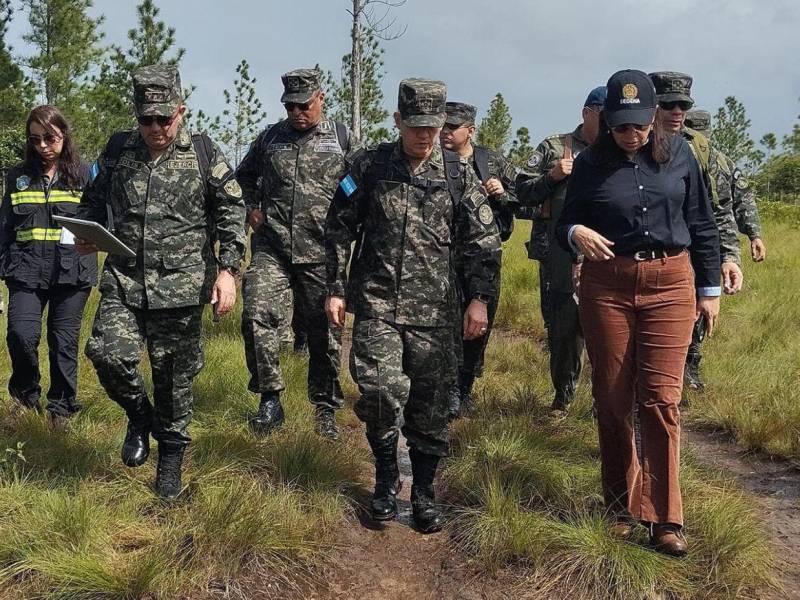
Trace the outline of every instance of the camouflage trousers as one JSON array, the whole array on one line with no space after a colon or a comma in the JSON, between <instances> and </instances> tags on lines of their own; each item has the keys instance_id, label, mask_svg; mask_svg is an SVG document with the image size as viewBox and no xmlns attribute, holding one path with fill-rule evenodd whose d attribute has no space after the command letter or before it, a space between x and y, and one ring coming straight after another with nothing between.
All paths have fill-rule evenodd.
<instances>
[{"instance_id":1,"label":"camouflage trousers","mask_svg":"<svg viewBox=\"0 0 800 600\"><path fill-rule=\"evenodd\" d=\"M190 440L187 430L193 414L192 383L204 364L201 340L202 306L154 310L132 308L124 304L115 288L101 289L103 295L96 313L92 334L86 346L86 354L93 363L100 381L109 397L123 408L130 419L140 422L152 414L152 434L156 440L188 444ZM149 402L139 368L145 345L151 366L153 385L153 406Z\"/></svg>"},{"instance_id":2,"label":"camouflage trousers","mask_svg":"<svg viewBox=\"0 0 800 600\"><path fill-rule=\"evenodd\" d=\"M327 293L325 264L289 264L265 252L255 252L244 277L242 328L247 366L250 373L249 390L255 393L284 390L285 386L279 363L281 332L287 323L292 301L289 289L293 295L295 307L302 313L308 336L309 363L308 380L308 398L314 405L340 408L343 403L343 396L339 380L341 341L341 332L330 325L324 310L324 304Z\"/></svg>"},{"instance_id":3,"label":"camouflage trousers","mask_svg":"<svg viewBox=\"0 0 800 600\"><path fill-rule=\"evenodd\" d=\"M484 367L486 350L492 330L499 303L501 284L500 274L498 272L497 283L497 295L488 303L487 310L488 323L486 333L482 336L473 340L461 340L462 348L462 363L460 367L460 372L462 379L473 379L481 377ZM465 298L463 305L463 309L462 314L465 313L471 301ZM460 339L461 335L461 323L459 320L457 330Z\"/></svg>"},{"instance_id":4,"label":"camouflage trousers","mask_svg":"<svg viewBox=\"0 0 800 600\"><path fill-rule=\"evenodd\" d=\"M371 439L383 439L401 430L409 445L425 454L447 457L448 451L447 418L448 412L448 390L455 379L456 371L454 340L451 327L419 327L400 325L379 319L357 317L353 329L353 343L350 358L350 371L359 388L360 396L354 407L356 415L366 424L367 436Z\"/></svg>"}]
</instances>

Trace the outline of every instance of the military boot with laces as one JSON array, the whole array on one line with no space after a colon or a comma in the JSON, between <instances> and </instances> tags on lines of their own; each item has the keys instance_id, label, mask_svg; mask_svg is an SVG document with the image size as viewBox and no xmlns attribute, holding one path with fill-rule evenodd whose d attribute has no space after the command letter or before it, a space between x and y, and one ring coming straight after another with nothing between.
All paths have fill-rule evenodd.
<instances>
[{"instance_id":1,"label":"military boot with laces","mask_svg":"<svg viewBox=\"0 0 800 600\"><path fill-rule=\"evenodd\" d=\"M182 463L186 445L172 442L159 442L158 446L159 450L155 488L157 495L161 498L167 500L172 500L178 497L182 490L181 472L182 468Z\"/></svg>"},{"instance_id":2,"label":"military boot with laces","mask_svg":"<svg viewBox=\"0 0 800 600\"><path fill-rule=\"evenodd\" d=\"M339 431L335 419L334 409L325 406L315 408L315 429L319 435L332 440L339 440Z\"/></svg>"},{"instance_id":3,"label":"military boot with laces","mask_svg":"<svg viewBox=\"0 0 800 600\"><path fill-rule=\"evenodd\" d=\"M375 458L375 487L373 497L371 501L371 517L377 521L386 521L394 519L397 514L397 502L396 497L401 488L397 458L398 433L394 433L390 438L379 440L367 437Z\"/></svg>"},{"instance_id":4,"label":"military boot with laces","mask_svg":"<svg viewBox=\"0 0 800 600\"><path fill-rule=\"evenodd\" d=\"M425 454L412 447L409 452L412 466L413 480L411 491L412 512L415 524L424 533L431 533L440 531L443 525L443 517L442 510L435 502L434 480L440 457L433 455Z\"/></svg>"},{"instance_id":5,"label":"military boot with laces","mask_svg":"<svg viewBox=\"0 0 800 600\"><path fill-rule=\"evenodd\" d=\"M267 435L273 431L283 426L285 419L284 411L280 401L280 393L276 391L274 392L266 392L262 394L258 412L249 420L249 424L254 433L258 435Z\"/></svg>"}]
</instances>

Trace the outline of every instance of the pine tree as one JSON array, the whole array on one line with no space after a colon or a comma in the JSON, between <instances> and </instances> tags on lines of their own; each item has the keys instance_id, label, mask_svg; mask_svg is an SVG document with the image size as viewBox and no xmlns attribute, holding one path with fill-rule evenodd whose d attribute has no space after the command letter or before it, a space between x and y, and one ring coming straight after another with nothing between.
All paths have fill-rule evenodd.
<instances>
[{"instance_id":1,"label":"pine tree","mask_svg":"<svg viewBox=\"0 0 800 600\"><path fill-rule=\"evenodd\" d=\"M79 104L79 96L92 68L97 64L103 54L97 43L103 38L99 29L104 17L92 18L87 13L93 5L92 0L22 0L27 9L30 31L22 38L33 47L35 53L26 60L45 103L56 105L68 113Z\"/></svg>"},{"instance_id":2,"label":"pine tree","mask_svg":"<svg viewBox=\"0 0 800 600\"><path fill-rule=\"evenodd\" d=\"M763 158L763 154L755 148L755 143L749 133L751 122L747 117L744 105L733 96L727 96L724 106L719 108L714 119L710 137L713 144L733 161L744 165L753 169Z\"/></svg>"},{"instance_id":3,"label":"pine tree","mask_svg":"<svg viewBox=\"0 0 800 600\"><path fill-rule=\"evenodd\" d=\"M374 32L368 29L364 34L364 40L360 74L360 85L361 99L360 104L361 140L370 146L389 139L391 134L384 124L390 113L383 107L384 97L381 84L385 75L383 57L384 53ZM352 106L352 54L347 54L342 58L341 75L338 82L330 71L324 77L324 87L326 91L326 112L329 118L348 124L353 123Z\"/></svg>"},{"instance_id":4,"label":"pine tree","mask_svg":"<svg viewBox=\"0 0 800 600\"><path fill-rule=\"evenodd\" d=\"M476 140L479 145L488 147L495 150L502 151L509 141L511 134L511 126L512 118L507 105L502 94L498 92L495 96L490 105L487 115L481 122L477 129L477 133Z\"/></svg>"},{"instance_id":5,"label":"pine tree","mask_svg":"<svg viewBox=\"0 0 800 600\"><path fill-rule=\"evenodd\" d=\"M22 159L24 143L24 124L28 110L33 101L33 91L32 87L25 77L21 69L12 56L12 49L6 43L6 35L9 24L14 14L11 0L0 0L0 108L0 172Z\"/></svg>"},{"instance_id":6,"label":"pine tree","mask_svg":"<svg viewBox=\"0 0 800 600\"><path fill-rule=\"evenodd\" d=\"M516 133L516 137L512 143L511 148L507 157L512 164L519 168L525 168L534 150L530 143L530 133L527 127L520 127Z\"/></svg>"},{"instance_id":7,"label":"pine tree","mask_svg":"<svg viewBox=\"0 0 800 600\"><path fill-rule=\"evenodd\" d=\"M209 122L211 131L216 134L217 139L227 150L226 155L236 166L241 161L249 145L263 128L266 115L255 88L256 79L249 74L249 63L243 59L236 68L233 91L223 90L223 94L226 107L223 111L221 118Z\"/></svg>"}]
</instances>

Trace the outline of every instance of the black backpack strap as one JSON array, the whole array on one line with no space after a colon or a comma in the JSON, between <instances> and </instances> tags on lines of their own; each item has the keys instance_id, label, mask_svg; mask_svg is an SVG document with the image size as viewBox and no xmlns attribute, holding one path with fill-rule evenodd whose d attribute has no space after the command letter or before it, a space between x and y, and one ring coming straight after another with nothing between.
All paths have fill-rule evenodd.
<instances>
[{"instance_id":1,"label":"black backpack strap","mask_svg":"<svg viewBox=\"0 0 800 600\"><path fill-rule=\"evenodd\" d=\"M192 134L192 144L198 159L199 168L203 184L204 191L207 197L209 192L208 185L208 175L211 163L214 153L214 148L213 143L210 138L206 133L200 133L198 134Z\"/></svg>"},{"instance_id":2,"label":"black backpack strap","mask_svg":"<svg viewBox=\"0 0 800 600\"><path fill-rule=\"evenodd\" d=\"M473 149L473 157L481 183L484 183L489 180L492 176L489 169L489 153L486 148L479 146L475 146Z\"/></svg>"},{"instance_id":3,"label":"black backpack strap","mask_svg":"<svg viewBox=\"0 0 800 600\"><path fill-rule=\"evenodd\" d=\"M121 131L113 134L109 140L104 150L103 155L107 168L112 170L116 168L117 162L121 156L124 148L133 132L131 131ZM113 232L115 228L113 212L111 206L107 201L106 206L106 228Z\"/></svg>"},{"instance_id":4,"label":"black backpack strap","mask_svg":"<svg viewBox=\"0 0 800 600\"><path fill-rule=\"evenodd\" d=\"M346 155L349 145L349 131L346 125L342 123L335 122L335 126L336 134L339 144L342 150Z\"/></svg>"},{"instance_id":5,"label":"black backpack strap","mask_svg":"<svg viewBox=\"0 0 800 600\"><path fill-rule=\"evenodd\" d=\"M453 203L456 208L461 204L463 198L464 188L464 180L462 174L462 165L458 154L449 150L443 149L443 160L448 189L450 193Z\"/></svg>"}]
</instances>

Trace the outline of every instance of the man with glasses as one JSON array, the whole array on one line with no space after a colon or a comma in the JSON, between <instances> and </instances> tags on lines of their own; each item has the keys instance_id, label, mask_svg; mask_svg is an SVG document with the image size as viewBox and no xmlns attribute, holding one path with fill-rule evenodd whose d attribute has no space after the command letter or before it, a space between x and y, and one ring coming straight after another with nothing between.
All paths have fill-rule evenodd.
<instances>
[{"instance_id":1,"label":"man with glasses","mask_svg":"<svg viewBox=\"0 0 800 600\"><path fill-rule=\"evenodd\" d=\"M201 321L204 305L211 302L218 317L232 310L236 296L235 277L245 250L243 194L222 152L206 135L191 135L183 125L185 111L179 74L175 66L156 65L139 68L133 75L134 102L139 128L113 135L98 161L99 173L83 194L78 216L107 224L124 244L136 252L136 258L108 254L99 286L102 295L86 350L108 395L126 411L129 423L122 451L123 463L136 468L148 459L150 432L158 442L159 455L155 491L168 500L181 494L181 462L190 438L187 431L193 412L192 382L202 368ZM154 397L151 406L138 367L145 344L151 365ZM80 253L89 253L98 249L81 240L75 240Z\"/></svg>"},{"instance_id":2,"label":"man with glasses","mask_svg":"<svg viewBox=\"0 0 800 600\"><path fill-rule=\"evenodd\" d=\"M586 98L582 111L582 122L573 132L549 136L538 145L527 164L528 172L520 173L517 178L517 192L521 205L534 208L531 238L527 245L529 258L539 261L540 301L542 315L547 329L551 379L555 392L551 407L554 416L563 416L574 396L577 382L582 367L581 360L584 345L577 305L574 298L573 263L571 255L558 244L555 235L555 228L564 205L567 185L575 157L595 141L599 132L599 114L606 97L605 85L592 90Z\"/></svg>"},{"instance_id":3,"label":"man with glasses","mask_svg":"<svg viewBox=\"0 0 800 600\"><path fill-rule=\"evenodd\" d=\"M657 93L658 107L656 119L664 131L683 134L702 169L710 193L719 234L723 288L726 294L732 295L741 290L743 282L738 235L733 208L731 187L726 158L700 133L686 127L685 121L687 113L695 103L691 96L692 77L681 72L663 71L649 74ZM701 316L696 322L686 361L685 372L686 383L689 388L697 390L703 389L704 385L699 376L699 365L702 357L700 350L707 326L705 319ZM725 171L725 176L717 177L720 170Z\"/></svg>"},{"instance_id":4,"label":"man with glasses","mask_svg":"<svg viewBox=\"0 0 800 600\"><path fill-rule=\"evenodd\" d=\"M287 319L289 289L307 334L309 355L308 396L315 408L316 428L320 434L331 439L339 438L333 411L342 407L343 397L339 381L341 332L329 325L324 308L326 292L325 274L324 225L330 202L345 168L345 157L350 148L346 127L325 118L323 110L325 94L320 85L320 71L313 69L298 69L282 75L284 90L282 98L288 118L272 126L258 136L237 170L237 178L243 189L249 223L253 229L251 262L244 277L242 327L247 365L250 373L249 390L261 395L258 413L250 419L250 426L258 434L266 434L282 426L285 416L279 397L285 386L279 365L280 332Z\"/></svg>"},{"instance_id":5,"label":"man with glasses","mask_svg":"<svg viewBox=\"0 0 800 600\"><path fill-rule=\"evenodd\" d=\"M727 174L732 195L732 204L737 227L740 233L747 236L750 242L751 257L754 262L762 262L766 256L766 248L762 238L761 227L755 196L755 192L748 178L728 156L720 154L725 160L727 168L720 168L717 175L718 187L720 186L719 179ZM687 112L685 123L687 127L708 136L711 128L711 114L707 111L693 108Z\"/></svg>"},{"instance_id":6,"label":"man with glasses","mask_svg":"<svg viewBox=\"0 0 800 600\"><path fill-rule=\"evenodd\" d=\"M516 170L501 153L472 143L475 132L476 107L465 103L457 102L446 102L446 119L440 135L441 146L459 155L462 168L472 168L485 189L500 233L501 241L506 241L513 232L513 212L509 202L515 202L514 185ZM452 420L468 412L472 404L471 392L474 380L482 374L485 351L498 305L501 285L498 274L497 293L487 307L489 321L485 336L472 340L464 340L462 346L463 353L457 382L452 386L449 395L449 415ZM460 286L466 290L463 295L467 301L466 283L462 281Z\"/></svg>"}]
</instances>

